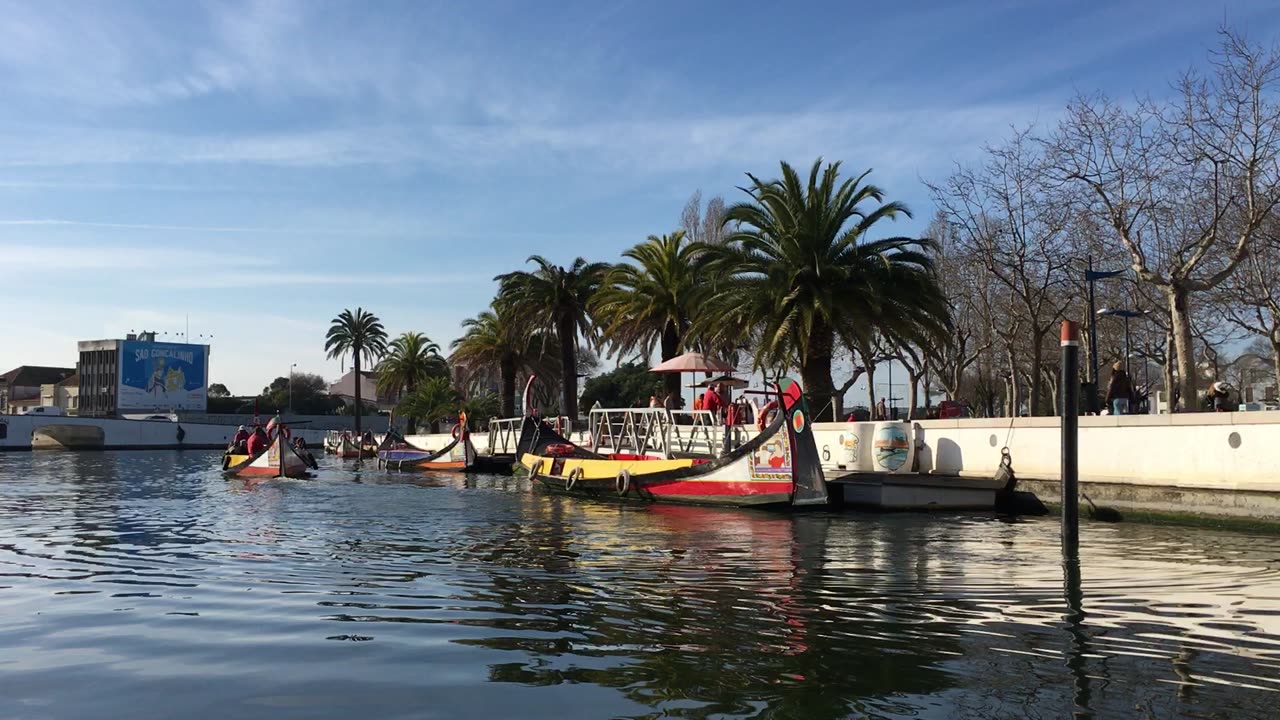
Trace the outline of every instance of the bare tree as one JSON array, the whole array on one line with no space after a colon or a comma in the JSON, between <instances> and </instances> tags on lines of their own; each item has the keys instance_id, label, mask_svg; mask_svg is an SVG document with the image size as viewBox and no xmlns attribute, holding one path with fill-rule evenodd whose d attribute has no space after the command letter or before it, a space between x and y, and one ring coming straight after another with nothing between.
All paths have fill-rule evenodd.
<instances>
[{"instance_id":1,"label":"bare tree","mask_svg":"<svg viewBox=\"0 0 1280 720\"><path fill-rule=\"evenodd\" d=\"M956 240L955 232L941 212L934 218L925 234L938 244L937 263L939 282L948 300L953 318L953 332L945 341L929 349L934 358L940 386L949 401L959 399L966 372L993 344L991 333L986 332L986 320L983 316L984 306L979 297L989 292L990 280L983 266Z\"/></svg>"},{"instance_id":2,"label":"bare tree","mask_svg":"<svg viewBox=\"0 0 1280 720\"><path fill-rule=\"evenodd\" d=\"M1265 340L1277 378L1280 384L1280 215L1272 213L1263 227L1263 231L1248 252L1237 273L1222 284L1220 306L1223 312L1222 317L1244 331L1258 335Z\"/></svg>"},{"instance_id":3,"label":"bare tree","mask_svg":"<svg viewBox=\"0 0 1280 720\"><path fill-rule=\"evenodd\" d=\"M690 197L681 213L680 225L689 240L711 244L721 244L727 235L723 226L726 207L723 198L717 195L708 200L704 211L702 203L702 190L696 190Z\"/></svg>"},{"instance_id":4,"label":"bare tree","mask_svg":"<svg viewBox=\"0 0 1280 720\"><path fill-rule=\"evenodd\" d=\"M1068 294L1062 291L1071 258L1068 252L1068 229L1073 210L1071 200L1058 184L1045 182L1043 157L1040 144L1033 140L1029 130L1019 130L1005 145L986 148L987 161L980 169L960 168L942 184L930 186L936 202L956 231L958 239L1009 292L1008 316L1017 316L1016 324L1025 334L1024 338L1009 337L1006 342L1013 374L1019 373L1013 348L1020 344L1028 353L1029 366L1021 370L1029 386L1028 410L1032 414L1045 413L1043 373L1045 338L1060 319Z\"/></svg>"},{"instance_id":5,"label":"bare tree","mask_svg":"<svg viewBox=\"0 0 1280 720\"><path fill-rule=\"evenodd\" d=\"M1249 44L1239 33L1223 29L1221 47L1211 55L1208 77L1189 70L1179 79L1177 100L1165 103L1144 99L1131 109L1101 96L1076 98L1048 145L1056 177L1087 187L1093 199L1092 206L1106 220L1127 252L1138 278L1161 289L1169 309L1183 409L1197 409L1197 377L1192 328L1192 295L1213 289L1227 279L1246 256L1261 223L1280 200L1280 111L1274 94L1280 75L1280 53Z\"/></svg>"}]
</instances>

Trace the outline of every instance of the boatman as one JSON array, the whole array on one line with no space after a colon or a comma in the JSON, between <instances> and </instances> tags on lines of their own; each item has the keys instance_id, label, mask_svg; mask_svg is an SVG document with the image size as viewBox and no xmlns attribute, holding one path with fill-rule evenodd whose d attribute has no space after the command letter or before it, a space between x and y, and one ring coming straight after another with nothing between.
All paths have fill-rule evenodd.
<instances>
[{"instance_id":1,"label":"boatman","mask_svg":"<svg viewBox=\"0 0 1280 720\"><path fill-rule=\"evenodd\" d=\"M250 433L244 425L240 425L232 440L232 446L233 452L240 453L245 453L247 450L247 442L250 437Z\"/></svg>"}]
</instances>

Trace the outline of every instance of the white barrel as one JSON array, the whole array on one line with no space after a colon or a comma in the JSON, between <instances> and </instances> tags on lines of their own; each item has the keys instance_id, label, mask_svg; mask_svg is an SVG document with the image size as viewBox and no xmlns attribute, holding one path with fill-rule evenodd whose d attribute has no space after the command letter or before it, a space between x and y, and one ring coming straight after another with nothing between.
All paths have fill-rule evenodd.
<instances>
[{"instance_id":1,"label":"white barrel","mask_svg":"<svg viewBox=\"0 0 1280 720\"><path fill-rule=\"evenodd\" d=\"M871 459L869 470L884 473L900 474L912 472L915 446L913 435L913 424L906 422L879 422L874 424L874 435L871 441L871 446L864 451Z\"/></svg>"}]
</instances>

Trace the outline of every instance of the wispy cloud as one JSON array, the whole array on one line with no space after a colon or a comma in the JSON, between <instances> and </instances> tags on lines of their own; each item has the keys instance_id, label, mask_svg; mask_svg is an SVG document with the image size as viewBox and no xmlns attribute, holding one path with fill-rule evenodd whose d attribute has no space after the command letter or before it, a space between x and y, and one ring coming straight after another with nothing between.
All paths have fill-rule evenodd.
<instances>
[{"instance_id":1,"label":"wispy cloud","mask_svg":"<svg viewBox=\"0 0 1280 720\"><path fill-rule=\"evenodd\" d=\"M154 224L136 223L119 223L56 219L0 219L0 227L8 226L19 227L58 227L63 226L129 230L178 231L186 232L211 233L296 233L305 231L299 230L253 227L213 226ZM312 233L316 231L309 230L304 232Z\"/></svg>"}]
</instances>

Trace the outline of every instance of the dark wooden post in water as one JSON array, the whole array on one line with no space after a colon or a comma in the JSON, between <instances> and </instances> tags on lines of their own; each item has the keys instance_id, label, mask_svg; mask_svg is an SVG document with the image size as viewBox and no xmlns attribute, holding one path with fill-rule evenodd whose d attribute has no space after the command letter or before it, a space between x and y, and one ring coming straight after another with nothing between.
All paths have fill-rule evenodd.
<instances>
[{"instance_id":1,"label":"dark wooden post in water","mask_svg":"<svg viewBox=\"0 0 1280 720\"><path fill-rule=\"evenodd\" d=\"M1079 525L1078 502L1078 422L1079 388L1079 350L1080 342L1078 322L1064 321L1061 328L1061 353L1060 396L1063 401L1060 409L1061 425L1061 490L1062 520L1062 548L1064 560L1073 561L1078 558Z\"/></svg>"}]
</instances>

